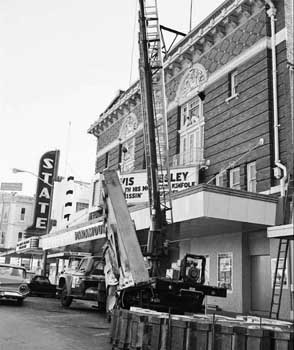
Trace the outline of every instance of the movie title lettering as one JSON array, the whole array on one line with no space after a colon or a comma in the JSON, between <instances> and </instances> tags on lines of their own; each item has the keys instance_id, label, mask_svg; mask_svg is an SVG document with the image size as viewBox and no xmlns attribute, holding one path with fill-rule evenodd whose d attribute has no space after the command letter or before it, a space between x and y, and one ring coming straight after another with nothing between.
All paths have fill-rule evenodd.
<instances>
[{"instance_id":1,"label":"movie title lettering","mask_svg":"<svg viewBox=\"0 0 294 350\"><path fill-rule=\"evenodd\" d=\"M76 241L81 240L83 240L94 237L95 236L102 235L103 233L103 225L100 225L96 226L79 230L75 232L75 239Z\"/></svg>"}]
</instances>

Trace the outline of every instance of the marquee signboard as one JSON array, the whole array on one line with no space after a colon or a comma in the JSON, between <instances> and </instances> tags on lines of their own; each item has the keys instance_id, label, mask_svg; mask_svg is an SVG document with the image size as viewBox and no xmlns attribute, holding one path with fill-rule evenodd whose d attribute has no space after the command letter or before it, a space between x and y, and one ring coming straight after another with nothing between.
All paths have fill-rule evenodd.
<instances>
[{"instance_id":1,"label":"marquee signboard","mask_svg":"<svg viewBox=\"0 0 294 350\"><path fill-rule=\"evenodd\" d=\"M41 158L39 166L38 178L36 195L36 199L33 225L29 227L26 231L34 231L39 234L43 234L47 233L47 229L49 224L49 220L52 202L53 189L54 181L57 175L58 164L59 158L59 151L57 150L55 151L50 151L45 153Z\"/></svg>"},{"instance_id":2,"label":"marquee signboard","mask_svg":"<svg viewBox=\"0 0 294 350\"><path fill-rule=\"evenodd\" d=\"M126 201L130 203L148 202L148 193L147 176L146 171L142 172L136 172L129 174L119 174L120 178L125 195ZM198 171L196 167L188 167L184 168L178 168L170 170L170 176L171 188L172 194L182 190L189 188L198 184ZM161 192L168 191L168 183L167 174L163 173L159 178L159 188Z\"/></svg>"},{"instance_id":3,"label":"marquee signboard","mask_svg":"<svg viewBox=\"0 0 294 350\"><path fill-rule=\"evenodd\" d=\"M105 226L103 220L94 224L88 225L83 226L75 229L69 230L56 234L51 234L41 237L41 245L44 250L52 249L62 247L79 243L86 242L98 239L104 239L106 236Z\"/></svg>"},{"instance_id":4,"label":"marquee signboard","mask_svg":"<svg viewBox=\"0 0 294 350\"><path fill-rule=\"evenodd\" d=\"M31 237L29 238L18 242L16 246L16 251L17 253L33 251L38 249L39 247L39 237Z\"/></svg>"}]
</instances>

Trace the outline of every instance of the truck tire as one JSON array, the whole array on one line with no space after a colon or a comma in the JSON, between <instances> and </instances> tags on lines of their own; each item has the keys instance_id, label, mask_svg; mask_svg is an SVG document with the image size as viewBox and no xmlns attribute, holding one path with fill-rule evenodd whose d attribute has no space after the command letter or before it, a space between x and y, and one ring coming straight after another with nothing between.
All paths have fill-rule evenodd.
<instances>
[{"instance_id":1,"label":"truck tire","mask_svg":"<svg viewBox=\"0 0 294 350\"><path fill-rule=\"evenodd\" d=\"M69 307L71 304L73 299L72 297L67 295L67 290L66 285L64 285L62 290L60 298L62 306L65 307Z\"/></svg>"}]
</instances>

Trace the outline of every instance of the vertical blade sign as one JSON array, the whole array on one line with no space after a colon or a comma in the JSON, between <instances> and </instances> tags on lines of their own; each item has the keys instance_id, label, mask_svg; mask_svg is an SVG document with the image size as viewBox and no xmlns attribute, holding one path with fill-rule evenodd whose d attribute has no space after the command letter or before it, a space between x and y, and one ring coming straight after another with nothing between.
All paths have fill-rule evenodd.
<instances>
[{"instance_id":1,"label":"vertical blade sign","mask_svg":"<svg viewBox=\"0 0 294 350\"><path fill-rule=\"evenodd\" d=\"M35 210L34 215L34 221L32 226L27 229L30 231L36 231L37 234L41 235L47 233L51 211L54 181L57 175L58 164L59 156L59 150L46 152L40 159L38 178L36 196Z\"/></svg>"}]
</instances>

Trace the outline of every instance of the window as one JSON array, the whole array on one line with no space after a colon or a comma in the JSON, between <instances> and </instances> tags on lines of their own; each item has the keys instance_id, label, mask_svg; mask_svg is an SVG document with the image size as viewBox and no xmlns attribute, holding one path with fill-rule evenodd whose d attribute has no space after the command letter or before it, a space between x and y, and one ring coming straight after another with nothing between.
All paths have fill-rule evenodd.
<instances>
[{"instance_id":1,"label":"window","mask_svg":"<svg viewBox=\"0 0 294 350\"><path fill-rule=\"evenodd\" d=\"M218 280L217 285L218 283L218 287L224 287L228 289L226 290L232 291L233 287L233 265L232 267L233 261L233 254L231 253L220 253L218 254L217 255L217 260Z\"/></svg>"},{"instance_id":2,"label":"window","mask_svg":"<svg viewBox=\"0 0 294 350\"><path fill-rule=\"evenodd\" d=\"M256 192L256 163L254 162L247 164L247 190L250 192Z\"/></svg>"},{"instance_id":3,"label":"window","mask_svg":"<svg viewBox=\"0 0 294 350\"><path fill-rule=\"evenodd\" d=\"M135 152L135 138L131 138L123 143L122 146L121 151L122 149L121 158L121 170L122 172L126 172L130 171L134 168Z\"/></svg>"},{"instance_id":4,"label":"window","mask_svg":"<svg viewBox=\"0 0 294 350\"><path fill-rule=\"evenodd\" d=\"M88 203L78 202L76 204L76 212L77 212L84 209L89 207Z\"/></svg>"},{"instance_id":5,"label":"window","mask_svg":"<svg viewBox=\"0 0 294 350\"><path fill-rule=\"evenodd\" d=\"M25 208L21 208L21 213L20 220L23 221L24 221L25 217Z\"/></svg>"},{"instance_id":6,"label":"window","mask_svg":"<svg viewBox=\"0 0 294 350\"><path fill-rule=\"evenodd\" d=\"M128 172L134 169L135 161L135 137L138 126L137 116L133 113L132 113L125 118L121 127L119 135L119 139L121 142L119 152L119 164L121 172Z\"/></svg>"},{"instance_id":7,"label":"window","mask_svg":"<svg viewBox=\"0 0 294 350\"><path fill-rule=\"evenodd\" d=\"M216 186L224 187L227 187L227 180L226 171L221 171L221 172L217 174L215 179L216 183L215 182Z\"/></svg>"},{"instance_id":8,"label":"window","mask_svg":"<svg viewBox=\"0 0 294 350\"><path fill-rule=\"evenodd\" d=\"M240 169L239 167L230 170L230 188L235 189L241 189L240 182Z\"/></svg>"},{"instance_id":9,"label":"window","mask_svg":"<svg viewBox=\"0 0 294 350\"><path fill-rule=\"evenodd\" d=\"M232 97L236 96L237 94L237 71L234 71L229 74L229 96Z\"/></svg>"},{"instance_id":10,"label":"window","mask_svg":"<svg viewBox=\"0 0 294 350\"><path fill-rule=\"evenodd\" d=\"M0 232L0 244L4 244L5 240L5 232Z\"/></svg>"},{"instance_id":11,"label":"window","mask_svg":"<svg viewBox=\"0 0 294 350\"><path fill-rule=\"evenodd\" d=\"M105 157L105 168L108 168L109 164L109 152L106 152Z\"/></svg>"},{"instance_id":12,"label":"window","mask_svg":"<svg viewBox=\"0 0 294 350\"><path fill-rule=\"evenodd\" d=\"M93 187L93 191L92 206L97 206L99 205L100 187L100 181L98 180L94 182Z\"/></svg>"},{"instance_id":13,"label":"window","mask_svg":"<svg viewBox=\"0 0 294 350\"><path fill-rule=\"evenodd\" d=\"M203 108L201 99L197 96L192 99L184 104L181 108L181 129L186 126L188 126L194 122L203 118Z\"/></svg>"},{"instance_id":14,"label":"window","mask_svg":"<svg viewBox=\"0 0 294 350\"><path fill-rule=\"evenodd\" d=\"M18 241L22 240L22 232L19 232L18 235Z\"/></svg>"},{"instance_id":15,"label":"window","mask_svg":"<svg viewBox=\"0 0 294 350\"><path fill-rule=\"evenodd\" d=\"M184 165L200 163L203 159L204 131L204 127L203 108L201 99L197 96L192 99L184 104L181 108L181 130L179 131L180 135L180 153L179 158L176 165Z\"/></svg>"}]
</instances>

